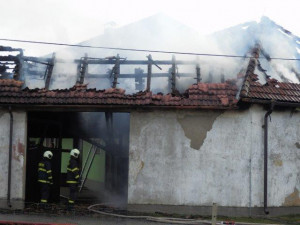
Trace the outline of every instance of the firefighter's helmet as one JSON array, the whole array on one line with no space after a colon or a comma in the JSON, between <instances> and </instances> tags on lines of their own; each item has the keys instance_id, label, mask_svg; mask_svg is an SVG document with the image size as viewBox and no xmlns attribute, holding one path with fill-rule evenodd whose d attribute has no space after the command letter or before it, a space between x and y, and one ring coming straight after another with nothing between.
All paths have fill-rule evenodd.
<instances>
[{"instance_id":1,"label":"firefighter's helmet","mask_svg":"<svg viewBox=\"0 0 300 225\"><path fill-rule=\"evenodd\" d=\"M78 157L80 153L81 152L77 149L72 149L70 153L70 155L76 158L78 158Z\"/></svg>"},{"instance_id":2,"label":"firefighter's helmet","mask_svg":"<svg viewBox=\"0 0 300 225\"><path fill-rule=\"evenodd\" d=\"M53 153L50 151L45 151L43 155L44 159L45 158L51 159L53 157Z\"/></svg>"}]
</instances>

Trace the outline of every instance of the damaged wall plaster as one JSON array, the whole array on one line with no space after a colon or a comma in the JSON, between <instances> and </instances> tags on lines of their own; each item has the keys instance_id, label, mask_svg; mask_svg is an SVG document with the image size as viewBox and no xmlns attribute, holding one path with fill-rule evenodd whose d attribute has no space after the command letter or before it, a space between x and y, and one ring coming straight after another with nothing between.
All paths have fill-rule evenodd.
<instances>
[{"instance_id":1,"label":"damaged wall plaster","mask_svg":"<svg viewBox=\"0 0 300 225\"><path fill-rule=\"evenodd\" d=\"M27 128L27 116L25 112L13 112L13 133L12 154L11 177L11 202L13 208L22 208L24 203L23 201L25 198L25 176L26 170L25 166L26 150L26 142L27 138L26 134ZM10 119L9 112L4 110L0 112L0 125L2 129L0 131L0 178L1 176L0 183L0 199L6 199L7 195L8 175L9 143ZM0 207L4 208L7 207L6 201L0 201Z\"/></svg>"},{"instance_id":2,"label":"damaged wall plaster","mask_svg":"<svg viewBox=\"0 0 300 225\"><path fill-rule=\"evenodd\" d=\"M178 117L177 119L181 126L184 131L185 136L191 140L190 147L194 149L199 150L203 144L208 132L212 129L213 124L216 119L222 113L210 112L212 113L208 112L207 113L200 115L185 115L181 118Z\"/></svg>"},{"instance_id":3,"label":"damaged wall plaster","mask_svg":"<svg viewBox=\"0 0 300 225\"><path fill-rule=\"evenodd\" d=\"M252 206L263 207L263 167L264 137L262 128L266 111L262 106L254 105L250 109L242 111L231 111L219 112L206 110L192 111L187 110L173 111L158 110L150 112L132 112L130 123L129 170L128 199L128 204L159 204L208 206L215 202L222 206L247 207ZM290 111L274 111L269 126L269 170L268 206L273 207L284 206L287 196L291 195L292 190L300 188L299 178L300 164L297 150L294 143L299 143L300 123L300 115L290 117ZM294 207L297 201L289 201Z\"/></svg>"},{"instance_id":4,"label":"damaged wall plaster","mask_svg":"<svg viewBox=\"0 0 300 225\"><path fill-rule=\"evenodd\" d=\"M242 113L217 111L204 110L202 111L178 111L132 112L130 123L129 183L128 192L128 204L153 204L210 205L212 201L220 199L225 204L235 205L237 201L246 206L247 204L247 194L241 198L233 194L239 189L247 189L246 182L248 178L242 173L247 167L248 160L245 156L243 146L244 144L238 136L242 137L248 133L247 126L240 127L240 123L250 124L247 117L241 117ZM236 128L227 133L227 126L232 126ZM202 148L200 152L194 150ZM221 188L225 186L230 186L230 188ZM236 174L236 168L240 168ZM221 196L229 196L225 199ZM214 163L216 159L219 163ZM198 137L201 141L197 142ZM233 151L235 155L231 154Z\"/></svg>"},{"instance_id":5,"label":"damaged wall plaster","mask_svg":"<svg viewBox=\"0 0 300 225\"><path fill-rule=\"evenodd\" d=\"M300 202L299 191L295 186L294 191L294 192L289 195L285 198L285 201L283 205L286 206L300 206Z\"/></svg>"},{"instance_id":6,"label":"damaged wall plaster","mask_svg":"<svg viewBox=\"0 0 300 225\"><path fill-rule=\"evenodd\" d=\"M19 140L21 139L18 139L17 144L18 145L13 144L12 147L13 151L12 155L13 159L18 160L16 161L22 162L25 154L25 145Z\"/></svg>"}]
</instances>

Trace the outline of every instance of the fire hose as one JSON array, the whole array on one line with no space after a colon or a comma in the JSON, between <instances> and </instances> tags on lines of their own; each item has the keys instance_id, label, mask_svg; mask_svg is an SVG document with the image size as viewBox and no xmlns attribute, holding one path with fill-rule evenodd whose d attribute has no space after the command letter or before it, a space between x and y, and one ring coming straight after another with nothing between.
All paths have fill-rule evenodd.
<instances>
[{"instance_id":1,"label":"fire hose","mask_svg":"<svg viewBox=\"0 0 300 225\"><path fill-rule=\"evenodd\" d=\"M105 212L100 210L94 209L93 208L97 206L103 206L106 204L92 204L94 205L90 205L87 209L90 211L104 215L108 216L112 216L121 218L134 219L144 219L149 221L165 223L178 224L212 224L212 222L208 220L191 219L187 219L168 217L163 217L143 216L132 216ZM236 224L243 225L259 225L256 223L252 223L240 222L236 223L232 221L231 225L238 225ZM228 224L228 223L221 221L220 221L215 224L221 225L224 224ZM276 224L263 224L266 225L278 225Z\"/></svg>"},{"instance_id":2,"label":"fire hose","mask_svg":"<svg viewBox=\"0 0 300 225\"><path fill-rule=\"evenodd\" d=\"M204 220L186 219L176 218L166 217L162 217L144 216L132 216L124 215L113 213L109 213L94 209L93 208L97 206L103 206L103 204L96 204L89 206L87 209L90 211L104 215L112 216L121 218L134 219L145 219L149 221L160 222L165 223L184 224L211 224L211 222L209 221Z\"/></svg>"}]
</instances>

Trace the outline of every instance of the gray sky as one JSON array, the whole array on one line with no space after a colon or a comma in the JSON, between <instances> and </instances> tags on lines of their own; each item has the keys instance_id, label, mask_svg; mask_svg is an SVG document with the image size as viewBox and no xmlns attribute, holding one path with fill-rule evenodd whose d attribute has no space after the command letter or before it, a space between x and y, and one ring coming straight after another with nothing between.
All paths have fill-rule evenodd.
<instances>
[{"instance_id":1,"label":"gray sky","mask_svg":"<svg viewBox=\"0 0 300 225\"><path fill-rule=\"evenodd\" d=\"M117 27L125 25L139 20L157 13L163 13L193 28L203 34L206 34L245 22L254 20L258 21L262 15L267 16L278 24L286 28L296 35L300 37L300 28L299 24L300 18L300 0L253 0L249 1L235 0L186 0L182 1L166 0L115 0L111 1L97 0L4 0L0 0L1 6L0 21L1 25L0 34L0 38L4 38L51 42L58 42L74 44L88 39L101 34L106 27L113 25ZM26 45L18 43L0 41L0 45L26 48L25 55L38 55L55 51L59 48L55 46ZM126 46L109 46L112 47L122 47L126 48Z\"/></svg>"}]
</instances>

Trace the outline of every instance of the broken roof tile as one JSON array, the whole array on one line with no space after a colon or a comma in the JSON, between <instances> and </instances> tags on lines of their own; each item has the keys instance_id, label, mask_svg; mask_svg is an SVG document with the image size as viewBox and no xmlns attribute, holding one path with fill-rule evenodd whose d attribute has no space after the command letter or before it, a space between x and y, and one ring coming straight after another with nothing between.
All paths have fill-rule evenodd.
<instances>
[{"instance_id":1,"label":"broken roof tile","mask_svg":"<svg viewBox=\"0 0 300 225\"><path fill-rule=\"evenodd\" d=\"M257 59L260 53L260 46L256 45L252 50L252 58L250 58L245 75L244 83L240 92L240 96L243 100L243 98L251 99L262 100L272 100L291 103L300 103L300 83L294 83L280 82L273 78L267 78L267 83L263 85L259 82L258 75L254 74L254 72L257 66Z\"/></svg>"},{"instance_id":2,"label":"broken roof tile","mask_svg":"<svg viewBox=\"0 0 300 225\"><path fill-rule=\"evenodd\" d=\"M87 85L77 84L73 87L69 89L56 90L36 89L30 89L26 88L22 89L23 82L10 79L2 79L0 82L0 104L29 104L36 105L40 104L63 105L117 105L125 105L132 106L136 105L143 106L164 106L189 107L191 106L195 108L207 107L212 108L236 108L237 100L235 97L237 90L236 81L226 81L226 83L199 83L191 85L183 95L176 95L170 94L164 95L161 93L154 94L149 91L143 91L130 95L126 95L124 89L115 88L111 88L103 90L87 89Z\"/></svg>"},{"instance_id":3,"label":"broken roof tile","mask_svg":"<svg viewBox=\"0 0 300 225\"><path fill-rule=\"evenodd\" d=\"M278 80L274 79L268 79L267 83L263 85L259 82L256 75L252 73L248 75L248 78L246 77L243 87L240 93L240 97L253 99L264 100L272 100L286 102L296 103L300 103L300 84L294 83L289 83L279 82Z\"/></svg>"}]
</instances>

